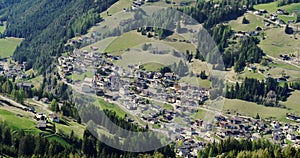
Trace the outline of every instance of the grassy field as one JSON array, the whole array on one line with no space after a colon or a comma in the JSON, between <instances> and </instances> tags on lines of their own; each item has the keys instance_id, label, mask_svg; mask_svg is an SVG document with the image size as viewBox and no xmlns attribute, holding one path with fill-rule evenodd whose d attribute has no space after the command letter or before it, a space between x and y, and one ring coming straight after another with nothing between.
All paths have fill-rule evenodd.
<instances>
[{"instance_id":1,"label":"grassy field","mask_svg":"<svg viewBox=\"0 0 300 158\"><path fill-rule=\"evenodd\" d=\"M36 122L31 118L16 116L16 114L5 109L3 109L0 105L0 122L4 122L7 123L8 126L14 130L24 130L33 133L40 133L41 131L34 126L36 126Z\"/></svg>"},{"instance_id":2,"label":"grassy field","mask_svg":"<svg viewBox=\"0 0 300 158\"><path fill-rule=\"evenodd\" d=\"M118 116L123 118L124 117L125 117L126 112L121 109L121 108L114 104L106 102L102 99L98 98L94 104L97 106L100 106L101 108L101 110L106 110L104 109L115 111Z\"/></svg>"},{"instance_id":3,"label":"grassy field","mask_svg":"<svg viewBox=\"0 0 300 158\"><path fill-rule=\"evenodd\" d=\"M117 52L123 51L129 48L129 49L135 47L135 46L140 47L141 47L142 44L151 42L152 46L156 48L157 46L158 48L158 50L163 50L168 48L170 49L174 49L180 52L186 52L186 50L191 50L189 51L195 52L196 49L194 45L189 43L179 42L170 42L163 40L156 40L153 38L148 38L145 36L143 36L139 33L135 31L132 31L125 33L119 37L118 37L112 41L111 42L104 51L114 54L114 52L119 53Z\"/></svg>"},{"instance_id":4,"label":"grassy field","mask_svg":"<svg viewBox=\"0 0 300 158\"><path fill-rule=\"evenodd\" d=\"M157 54L153 54L145 51L139 50L132 50L129 52L127 52L122 55L122 60L119 60L116 64L120 66L126 67L127 65L132 64L130 65L141 63L141 64L152 63L158 63L162 65L172 65L175 61L177 64L180 60L181 59L173 56L174 55L169 54L165 54L161 55Z\"/></svg>"},{"instance_id":5,"label":"grassy field","mask_svg":"<svg viewBox=\"0 0 300 158\"><path fill-rule=\"evenodd\" d=\"M241 76L242 77L252 78L261 80L265 79L265 76L260 73L259 73L256 71L257 72L249 71L247 67L244 72Z\"/></svg>"},{"instance_id":6,"label":"grassy field","mask_svg":"<svg viewBox=\"0 0 300 158\"><path fill-rule=\"evenodd\" d=\"M208 121L211 121L215 115L215 114L212 113L212 112L199 109L198 112L195 113L193 117L195 118L193 119L200 119Z\"/></svg>"},{"instance_id":7,"label":"grassy field","mask_svg":"<svg viewBox=\"0 0 300 158\"><path fill-rule=\"evenodd\" d=\"M58 123L56 123L56 128L57 130L61 130L64 134L69 135L70 135L71 131L73 130L75 136L79 137L77 138L82 138L83 136L84 131L85 127L84 125L79 124L75 122L67 122L67 125Z\"/></svg>"},{"instance_id":8,"label":"grassy field","mask_svg":"<svg viewBox=\"0 0 300 158\"><path fill-rule=\"evenodd\" d=\"M288 111L287 109L272 107L268 107L261 105L255 104L257 103L248 102L240 100L235 100L237 99L232 100L226 99L224 104L223 111L224 112L230 111L231 113L231 114L235 115L237 113L248 116L254 117L258 114L263 118L268 118L273 117L280 120L284 120L285 119L285 115Z\"/></svg>"},{"instance_id":9,"label":"grassy field","mask_svg":"<svg viewBox=\"0 0 300 158\"><path fill-rule=\"evenodd\" d=\"M267 11L272 13L277 11L278 7L277 6L277 2L273 2L269 3L256 5L254 5L254 9L259 10L263 10L263 9L267 10Z\"/></svg>"},{"instance_id":10,"label":"grassy field","mask_svg":"<svg viewBox=\"0 0 300 158\"><path fill-rule=\"evenodd\" d=\"M16 38L6 38L4 39L0 39L0 57L3 58L9 57L13 55L13 53L18 45L21 43L22 39Z\"/></svg>"},{"instance_id":11,"label":"grassy field","mask_svg":"<svg viewBox=\"0 0 300 158\"><path fill-rule=\"evenodd\" d=\"M287 25L289 21L290 20L296 21L298 19L294 16L286 15L278 15L278 18L282 19Z\"/></svg>"},{"instance_id":12,"label":"grassy field","mask_svg":"<svg viewBox=\"0 0 300 158\"><path fill-rule=\"evenodd\" d=\"M51 141L55 141L66 147L71 147L71 145L66 141L58 136L54 135L47 138L49 139L47 140Z\"/></svg>"},{"instance_id":13,"label":"grassy field","mask_svg":"<svg viewBox=\"0 0 300 158\"><path fill-rule=\"evenodd\" d=\"M252 14L247 13L243 16L245 16L248 21L249 19L249 24L242 24L242 21L243 17L239 17L238 19L229 21L229 25L231 26L233 30L238 31L253 31L255 30L257 26L262 27L263 27L263 19L262 17L258 17Z\"/></svg>"},{"instance_id":14,"label":"grassy field","mask_svg":"<svg viewBox=\"0 0 300 158\"><path fill-rule=\"evenodd\" d=\"M108 46L105 50L107 52L111 53L120 51L125 50L129 48L131 48L140 44L147 43L145 42L150 42L151 40L145 36L140 35L140 33L135 32L137 31L132 31L130 32L124 33L123 35L117 38L111 43Z\"/></svg>"},{"instance_id":15,"label":"grassy field","mask_svg":"<svg viewBox=\"0 0 300 158\"><path fill-rule=\"evenodd\" d=\"M282 9L283 9L289 13L293 13L294 10L300 10L300 3L294 3L287 5L279 7L277 6L277 2L271 2L273 3L262 4L256 5L255 4L254 9L258 10L262 9L266 9L269 13L273 13L277 11L277 9L281 8Z\"/></svg>"},{"instance_id":16,"label":"grassy field","mask_svg":"<svg viewBox=\"0 0 300 158\"><path fill-rule=\"evenodd\" d=\"M115 13L123 11L124 8L128 8L132 6L132 1L130 0L120 0L118 1L114 4L108 8L108 10L106 11L105 11L100 14L102 18L106 18L108 15L107 16L107 11L108 11L108 12L110 16L114 14Z\"/></svg>"},{"instance_id":17,"label":"grassy field","mask_svg":"<svg viewBox=\"0 0 300 158\"><path fill-rule=\"evenodd\" d=\"M4 33L4 32L6 28L6 23L5 21L3 26L0 26L0 33Z\"/></svg>"},{"instance_id":18,"label":"grassy field","mask_svg":"<svg viewBox=\"0 0 300 158\"><path fill-rule=\"evenodd\" d=\"M74 81L78 81L76 80L83 81L85 77L92 78L93 78L94 74L94 72L90 71L86 71L88 72L85 72L81 74L73 74L69 76L66 77L73 80Z\"/></svg>"},{"instance_id":19,"label":"grassy field","mask_svg":"<svg viewBox=\"0 0 300 158\"><path fill-rule=\"evenodd\" d=\"M143 64L143 68L147 71L153 71L157 72L158 71L165 66L165 65L158 63L152 62L147 63Z\"/></svg>"},{"instance_id":20,"label":"grassy field","mask_svg":"<svg viewBox=\"0 0 300 158\"><path fill-rule=\"evenodd\" d=\"M201 78L193 77L184 77L180 79L180 82L183 82L188 83L192 85L206 88L210 88L211 86L211 82L208 80L202 80Z\"/></svg>"},{"instance_id":21,"label":"grassy field","mask_svg":"<svg viewBox=\"0 0 300 158\"><path fill-rule=\"evenodd\" d=\"M285 34L284 29L285 28L274 28L266 31L265 30L266 35L266 39L261 41L259 45L264 51L265 53L274 57L279 57L280 54L286 54L295 53L295 48L298 48L300 42L299 35L297 35L299 39L295 39L292 35Z\"/></svg>"},{"instance_id":22,"label":"grassy field","mask_svg":"<svg viewBox=\"0 0 300 158\"><path fill-rule=\"evenodd\" d=\"M292 95L290 96L286 102L281 102L281 104L282 104L288 108L289 109L290 109L295 113L300 114L300 105L299 107L300 99L300 91L296 91L292 92Z\"/></svg>"},{"instance_id":23,"label":"grassy field","mask_svg":"<svg viewBox=\"0 0 300 158\"><path fill-rule=\"evenodd\" d=\"M43 80L43 76L41 74L40 76L36 76L36 77L27 81L25 81L33 84L35 88L39 88L42 84Z\"/></svg>"},{"instance_id":24,"label":"grassy field","mask_svg":"<svg viewBox=\"0 0 300 158\"><path fill-rule=\"evenodd\" d=\"M282 108L270 107L268 107L254 103L233 99L235 100L226 99L224 104L223 111L223 112L227 112L228 110L232 113L230 114L234 114L238 113L243 115L255 117L257 113L258 114L263 118L268 118L272 117L277 119L281 121L288 121L285 119L286 113L293 113L300 114L300 108L299 104L300 100L299 95L300 97L300 91L294 91L291 96L290 96L286 102L279 102L286 107L286 109Z\"/></svg>"},{"instance_id":25,"label":"grassy field","mask_svg":"<svg viewBox=\"0 0 300 158\"><path fill-rule=\"evenodd\" d=\"M173 106L169 104L163 104L162 108L168 110L174 110Z\"/></svg>"},{"instance_id":26,"label":"grassy field","mask_svg":"<svg viewBox=\"0 0 300 158\"><path fill-rule=\"evenodd\" d=\"M287 5L279 7L277 6L277 2L273 2L271 3L256 5L255 4L254 9L258 10L262 9L266 9L269 13L275 13L279 8L282 9L283 9L290 14L290 15L278 15L278 19L279 18L286 22L287 24L289 20L294 20L295 22L296 18L296 17L291 15L294 12L294 10L300 10L300 3L294 3Z\"/></svg>"},{"instance_id":27,"label":"grassy field","mask_svg":"<svg viewBox=\"0 0 300 158\"><path fill-rule=\"evenodd\" d=\"M116 39L116 37L108 37L110 38L106 38L95 43L93 43L93 44L82 48L81 50L84 50L91 51L91 46L93 46L98 47L98 51L100 51L100 52L105 50L108 45Z\"/></svg>"},{"instance_id":28,"label":"grassy field","mask_svg":"<svg viewBox=\"0 0 300 158\"><path fill-rule=\"evenodd\" d=\"M188 51L189 49L189 51L194 53L196 52L196 48L193 44L181 42L174 42L160 41L162 43L166 44L170 46L176 50L180 52L185 53L187 49Z\"/></svg>"},{"instance_id":29,"label":"grassy field","mask_svg":"<svg viewBox=\"0 0 300 158\"><path fill-rule=\"evenodd\" d=\"M292 65L283 63L277 63L275 64L271 64L269 65L273 68L268 72L273 76L271 77L281 77L282 75L282 73L284 73L289 76L290 76L290 80L296 80L300 78L300 69Z\"/></svg>"}]
</instances>

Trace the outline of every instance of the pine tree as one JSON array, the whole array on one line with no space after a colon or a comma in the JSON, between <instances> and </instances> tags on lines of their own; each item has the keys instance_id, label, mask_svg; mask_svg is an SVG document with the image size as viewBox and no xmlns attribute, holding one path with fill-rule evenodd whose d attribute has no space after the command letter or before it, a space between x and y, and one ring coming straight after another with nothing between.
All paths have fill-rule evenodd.
<instances>
[{"instance_id":1,"label":"pine tree","mask_svg":"<svg viewBox=\"0 0 300 158\"><path fill-rule=\"evenodd\" d=\"M11 132L9 128L5 128L4 130L3 137L3 143L7 145L8 146L12 146L12 137Z\"/></svg>"}]
</instances>

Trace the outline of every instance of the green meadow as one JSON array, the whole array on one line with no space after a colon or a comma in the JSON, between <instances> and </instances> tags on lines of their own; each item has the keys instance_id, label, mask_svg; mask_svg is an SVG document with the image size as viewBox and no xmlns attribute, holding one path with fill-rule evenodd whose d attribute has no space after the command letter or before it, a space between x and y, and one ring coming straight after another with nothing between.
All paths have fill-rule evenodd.
<instances>
[{"instance_id":1,"label":"green meadow","mask_svg":"<svg viewBox=\"0 0 300 158\"><path fill-rule=\"evenodd\" d=\"M12 56L15 50L20 43L21 43L22 39L18 38L13 38L9 37L9 38L0 39L0 57L3 58L9 57Z\"/></svg>"}]
</instances>

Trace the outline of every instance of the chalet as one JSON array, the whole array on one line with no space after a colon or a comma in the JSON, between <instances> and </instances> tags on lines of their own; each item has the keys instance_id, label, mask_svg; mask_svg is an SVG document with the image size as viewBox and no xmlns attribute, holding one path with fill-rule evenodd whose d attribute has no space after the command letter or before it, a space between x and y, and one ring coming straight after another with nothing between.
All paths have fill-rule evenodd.
<instances>
[{"instance_id":1,"label":"chalet","mask_svg":"<svg viewBox=\"0 0 300 158\"><path fill-rule=\"evenodd\" d=\"M260 68L258 70L260 73L264 73L266 71L264 69Z\"/></svg>"},{"instance_id":2,"label":"chalet","mask_svg":"<svg viewBox=\"0 0 300 158\"><path fill-rule=\"evenodd\" d=\"M97 89L96 91L96 95L99 96L104 96L104 90L102 89Z\"/></svg>"},{"instance_id":3,"label":"chalet","mask_svg":"<svg viewBox=\"0 0 300 158\"><path fill-rule=\"evenodd\" d=\"M97 51L99 48L95 46L91 46L91 50L93 51Z\"/></svg>"},{"instance_id":4,"label":"chalet","mask_svg":"<svg viewBox=\"0 0 300 158\"><path fill-rule=\"evenodd\" d=\"M287 114L286 118L289 120L296 121L296 122L300 122L300 117L298 116L296 116L292 114Z\"/></svg>"},{"instance_id":5,"label":"chalet","mask_svg":"<svg viewBox=\"0 0 300 158\"><path fill-rule=\"evenodd\" d=\"M279 57L283 59L281 60L290 60L291 58L286 54L280 54Z\"/></svg>"},{"instance_id":6,"label":"chalet","mask_svg":"<svg viewBox=\"0 0 300 158\"><path fill-rule=\"evenodd\" d=\"M40 101L44 103L49 103L49 99L47 98L41 98Z\"/></svg>"},{"instance_id":7,"label":"chalet","mask_svg":"<svg viewBox=\"0 0 300 158\"><path fill-rule=\"evenodd\" d=\"M37 126L36 127L40 129L43 129L47 128L47 122L45 121L40 120L37 122Z\"/></svg>"},{"instance_id":8,"label":"chalet","mask_svg":"<svg viewBox=\"0 0 300 158\"><path fill-rule=\"evenodd\" d=\"M296 22L293 20L288 20L288 24L291 24Z\"/></svg>"},{"instance_id":9,"label":"chalet","mask_svg":"<svg viewBox=\"0 0 300 158\"><path fill-rule=\"evenodd\" d=\"M278 19L274 22L279 25L284 25L285 23L283 20L279 19Z\"/></svg>"},{"instance_id":10,"label":"chalet","mask_svg":"<svg viewBox=\"0 0 300 158\"><path fill-rule=\"evenodd\" d=\"M263 14L259 11L254 11L253 13L256 15L261 15Z\"/></svg>"},{"instance_id":11,"label":"chalet","mask_svg":"<svg viewBox=\"0 0 300 158\"><path fill-rule=\"evenodd\" d=\"M253 31L248 34L251 36L258 36L260 33L257 31Z\"/></svg>"},{"instance_id":12,"label":"chalet","mask_svg":"<svg viewBox=\"0 0 300 158\"><path fill-rule=\"evenodd\" d=\"M41 121L46 121L47 120L47 116L45 114L41 113L37 113L34 118L38 121L43 120Z\"/></svg>"},{"instance_id":13,"label":"chalet","mask_svg":"<svg viewBox=\"0 0 300 158\"><path fill-rule=\"evenodd\" d=\"M176 101L176 97L171 96L167 98L167 101L170 103L175 103Z\"/></svg>"},{"instance_id":14,"label":"chalet","mask_svg":"<svg viewBox=\"0 0 300 158\"><path fill-rule=\"evenodd\" d=\"M285 10L283 9L279 9L275 12L280 15L285 14L286 14Z\"/></svg>"},{"instance_id":15,"label":"chalet","mask_svg":"<svg viewBox=\"0 0 300 158\"><path fill-rule=\"evenodd\" d=\"M264 9L260 9L262 10L259 10L259 12L264 14L267 13L268 13L268 11Z\"/></svg>"},{"instance_id":16,"label":"chalet","mask_svg":"<svg viewBox=\"0 0 300 158\"><path fill-rule=\"evenodd\" d=\"M34 96L32 99L36 101L40 100L39 99L39 97L38 96Z\"/></svg>"},{"instance_id":17,"label":"chalet","mask_svg":"<svg viewBox=\"0 0 300 158\"><path fill-rule=\"evenodd\" d=\"M58 123L60 122L60 115L58 114L50 114L49 117L50 121Z\"/></svg>"},{"instance_id":18,"label":"chalet","mask_svg":"<svg viewBox=\"0 0 300 158\"><path fill-rule=\"evenodd\" d=\"M234 124L241 124L243 122L243 118L237 117L233 117L235 118L230 118L229 121Z\"/></svg>"}]
</instances>

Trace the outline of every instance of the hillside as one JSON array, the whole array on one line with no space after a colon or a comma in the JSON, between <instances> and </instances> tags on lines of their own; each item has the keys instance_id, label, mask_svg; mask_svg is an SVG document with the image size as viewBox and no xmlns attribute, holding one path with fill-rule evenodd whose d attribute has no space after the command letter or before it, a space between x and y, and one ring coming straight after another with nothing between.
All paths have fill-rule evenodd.
<instances>
[{"instance_id":1,"label":"hillside","mask_svg":"<svg viewBox=\"0 0 300 158\"><path fill-rule=\"evenodd\" d=\"M99 1L89 0L44 0L39 1L31 0L28 0L17 3L9 3L4 0L5 8L1 10L1 21L7 21L7 27L5 32L5 36L12 37L26 38L17 49L14 54L14 59L21 63L25 61L28 63L26 69L32 68L42 70L51 64L51 60L48 60L50 55L51 56L59 55L64 50L63 45L66 41L68 39L72 37L76 34L82 34L86 32L88 28L94 25L101 20L99 13L105 10L117 0L103 0Z\"/></svg>"}]
</instances>

